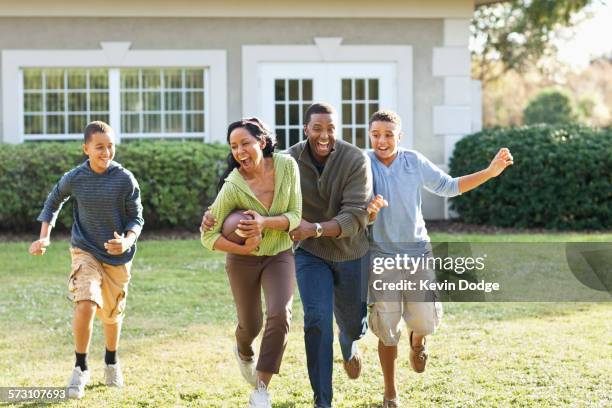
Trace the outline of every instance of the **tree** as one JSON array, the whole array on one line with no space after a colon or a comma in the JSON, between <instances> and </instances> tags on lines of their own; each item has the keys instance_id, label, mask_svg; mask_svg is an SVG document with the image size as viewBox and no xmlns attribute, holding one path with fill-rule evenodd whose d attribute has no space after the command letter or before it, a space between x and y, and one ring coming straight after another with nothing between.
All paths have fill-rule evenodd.
<instances>
[{"instance_id":1,"label":"tree","mask_svg":"<svg viewBox=\"0 0 612 408\"><path fill-rule=\"evenodd\" d=\"M556 50L552 42L555 32L560 28L575 25L574 16L594 0L515 0L489 4L484 4L476 8L471 29L475 43L481 45L481 49L474 56L476 60L476 75L481 81L486 82L495 78L507 70L523 71L526 67L535 65L543 56L556 54ZM490 64L498 61L502 64Z\"/></svg>"},{"instance_id":2,"label":"tree","mask_svg":"<svg viewBox=\"0 0 612 408\"><path fill-rule=\"evenodd\" d=\"M577 123L578 117L572 98L572 96L569 92L553 89L549 89L543 91L530 101L524 111L523 118L524 124L528 125L541 124L550 124L552 125Z\"/></svg>"}]
</instances>

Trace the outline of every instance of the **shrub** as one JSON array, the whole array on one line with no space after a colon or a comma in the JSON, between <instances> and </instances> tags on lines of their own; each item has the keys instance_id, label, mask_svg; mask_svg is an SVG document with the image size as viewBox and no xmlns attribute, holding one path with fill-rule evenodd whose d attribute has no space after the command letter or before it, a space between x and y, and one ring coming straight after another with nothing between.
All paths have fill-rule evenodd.
<instances>
[{"instance_id":1,"label":"shrub","mask_svg":"<svg viewBox=\"0 0 612 408\"><path fill-rule=\"evenodd\" d=\"M529 102L523 113L523 122L525 125L546 124L556 125L565 124L570 124L574 123L579 119L571 96L568 92L559 90L549 89L541 92Z\"/></svg>"},{"instance_id":2,"label":"shrub","mask_svg":"<svg viewBox=\"0 0 612 408\"><path fill-rule=\"evenodd\" d=\"M540 227L563 230L600 229L612 229L612 129L598 130L577 126L542 126L486 130L466 137L457 143L450 164L450 173L455 176L465 175L485 168L500 147L508 147L514 158L514 164L498 177L472 191L452 199L452 205L465 222L517 228Z\"/></svg>"},{"instance_id":3,"label":"shrub","mask_svg":"<svg viewBox=\"0 0 612 408\"><path fill-rule=\"evenodd\" d=\"M137 141L118 145L115 159L134 174L140 185L146 229L178 227L196 230L200 223L203 212L216 196L216 183L225 165L224 160L228 150L226 146L218 144L205 144L200 142L152 141ZM23 231L38 228L37 217L50 190L63 174L85 160L79 142L47 142L16 145L0 145L0 230ZM55 228L68 228L72 223L72 208L70 200L61 211Z\"/></svg>"}]
</instances>

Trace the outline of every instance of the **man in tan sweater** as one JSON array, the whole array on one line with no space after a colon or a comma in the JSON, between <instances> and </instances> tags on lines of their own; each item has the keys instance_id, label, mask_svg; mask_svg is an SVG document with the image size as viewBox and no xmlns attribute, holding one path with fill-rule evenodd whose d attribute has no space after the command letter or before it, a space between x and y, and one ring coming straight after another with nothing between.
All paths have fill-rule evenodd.
<instances>
[{"instance_id":1,"label":"man in tan sweater","mask_svg":"<svg viewBox=\"0 0 612 408\"><path fill-rule=\"evenodd\" d=\"M361 361L355 342L364 335L367 329L367 308L365 295L367 282L367 263L364 259L368 250L366 231L368 220L367 206L372 195L372 179L369 160L362 150L349 143L336 139L337 116L333 107L324 103L315 103L309 107L305 114L304 131L307 139L292 146L287 152L297 161L299 167L303 202L302 220L298 228L290 232L291 239L299 242L295 255L298 285L304 310L304 326L308 371L314 394L314 402L316 407L330 407L332 400L333 320L334 314L339 327L339 339L346 372L350 378L357 378L361 370Z\"/></svg>"}]
</instances>

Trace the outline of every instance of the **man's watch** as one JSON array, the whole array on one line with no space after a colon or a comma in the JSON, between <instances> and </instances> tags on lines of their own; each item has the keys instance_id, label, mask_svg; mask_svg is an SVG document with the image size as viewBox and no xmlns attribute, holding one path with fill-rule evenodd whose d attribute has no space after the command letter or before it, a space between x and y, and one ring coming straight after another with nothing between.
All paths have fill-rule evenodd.
<instances>
[{"instance_id":1,"label":"man's watch","mask_svg":"<svg viewBox=\"0 0 612 408\"><path fill-rule=\"evenodd\" d=\"M321 224L319 223L315 223L315 238L320 238L323 233L323 228Z\"/></svg>"}]
</instances>

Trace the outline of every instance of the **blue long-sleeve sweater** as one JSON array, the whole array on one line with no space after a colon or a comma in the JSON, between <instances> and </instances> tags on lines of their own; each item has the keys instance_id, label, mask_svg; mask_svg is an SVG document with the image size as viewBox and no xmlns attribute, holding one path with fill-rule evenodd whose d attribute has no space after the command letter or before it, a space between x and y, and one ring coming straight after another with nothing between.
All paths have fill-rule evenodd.
<instances>
[{"instance_id":1,"label":"blue long-sleeve sweater","mask_svg":"<svg viewBox=\"0 0 612 408\"><path fill-rule=\"evenodd\" d=\"M67 172L53 188L46 200L43 209L37 219L41 222L47 222L54 226L61 207L70 197L74 198L71 245L89 252L98 260L113 265L120 265L131 261L136 251L136 244L124 253L120 255L110 255L104 247L104 243L114 238L114 232L121 234L131 230L139 237L144 224L139 186L133 174L116 162L112 161L108 169L103 174L98 174L91 169L88 160L82 164Z\"/></svg>"}]
</instances>

